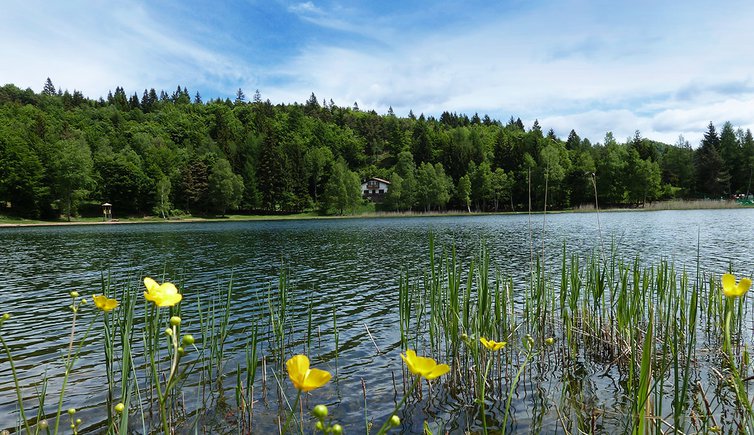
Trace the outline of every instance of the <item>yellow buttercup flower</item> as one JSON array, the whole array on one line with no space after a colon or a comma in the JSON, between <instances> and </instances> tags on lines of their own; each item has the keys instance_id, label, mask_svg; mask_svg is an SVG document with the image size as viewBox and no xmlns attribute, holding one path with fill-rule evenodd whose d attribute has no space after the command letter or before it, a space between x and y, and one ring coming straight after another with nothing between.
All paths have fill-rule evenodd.
<instances>
[{"instance_id":1,"label":"yellow buttercup flower","mask_svg":"<svg viewBox=\"0 0 754 435\"><path fill-rule=\"evenodd\" d=\"M497 342L493 340L488 340L483 337L480 337L480 342L488 349L492 351L497 351L505 347L507 343L508 342Z\"/></svg>"},{"instance_id":2,"label":"yellow buttercup flower","mask_svg":"<svg viewBox=\"0 0 754 435\"><path fill-rule=\"evenodd\" d=\"M144 283L147 290L144 294L145 299L152 302L159 307L171 307L182 301L182 295L178 293L178 291L174 284L167 282L159 284L149 277L144 277Z\"/></svg>"},{"instance_id":3,"label":"yellow buttercup flower","mask_svg":"<svg viewBox=\"0 0 754 435\"><path fill-rule=\"evenodd\" d=\"M416 354L413 350L407 350L405 355L401 354L401 356L408 368L413 374L421 376L428 380L432 380L449 372L451 368L446 364L437 364L435 360L431 358L418 356Z\"/></svg>"},{"instance_id":4,"label":"yellow buttercup flower","mask_svg":"<svg viewBox=\"0 0 754 435\"><path fill-rule=\"evenodd\" d=\"M118 301L115 299L110 299L103 295L94 295L92 298L96 307L104 312L108 312L114 310L118 305Z\"/></svg>"},{"instance_id":5,"label":"yellow buttercup flower","mask_svg":"<svg viewBox=\"0 0 754 435\"><path fill-rule=\"evenodd\" d=\"M725 296L730 298L741 297L747 292L750 287L752 283L751 279L747 278L740 279L740 283L736 284L736 279L734 275L727 273L722 276L721 283L722 281L723 292Z\"/></svg>"},{"instance_id":6,"label":"yellow buttercup flower","mask_svg":"<svg viewBox=\"0 0 754 435\"><path fill-rule=\"evenodd\" d=\"M321 387L331 380L331 374L326 371L314 368L310 368L310 362L307 356L300 354L292 357L286 362L286 365L289 377L295 388L303 392L307 392Z\"/></svg>"}]
</instances>

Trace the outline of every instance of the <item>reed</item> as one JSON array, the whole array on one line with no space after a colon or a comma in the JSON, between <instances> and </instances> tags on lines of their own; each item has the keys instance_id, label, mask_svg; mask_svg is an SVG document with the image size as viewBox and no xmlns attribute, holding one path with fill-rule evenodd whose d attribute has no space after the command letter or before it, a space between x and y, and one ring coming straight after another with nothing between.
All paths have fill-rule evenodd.
<instances>
[{"instance_id":1,"label":"reed","mask_svg":"<svg viewBox=\"0 0 754 435\"><path fill-rule=\"evenodd\" d=\"M454 246L438 247L431 235L424 268L399 272L394 314L399 326L397 343L377 346L379 358L402 355L409 367L403 373L403 398L396 387L394 406L368 402L366 384L362 382L363 412L357 424L369 433L374 419L381 421L380 434L396 429L407 411L442 416L439 425L484 433L513 433L527 428L532 432L553 430L552 421L565 433L614 431L624 433L706 432L721 429L754 432L754 420L747 388L751 372L748 346L750 307L740 280L732 297L729 279L703 272L699 263L693 275L663 260L647 265L639 258L622 259L614 248L582 256L570 253L567 246L533 259L531 271L524 278L507 276L495 268L494 252L482 243L470 259L461 259ZM310 423L334 431L340 410L310 415L304 411L311 395L307 378L309 357L316 364L335 364L335 382L340 378L339 363L351 343L349 327L335 306L320 306L310 297L295 297L285 269L257 300L263 310L244 327L248 338L236 349L232 344L235 293L232 276L213 296L196 300L197 311L188 310L189 300L166 307L142 302L141 288L114 283L109 275L101 275L100 293L120 300L117 310L92 313L73 296L71 336L63 366L66 376L72 372L82 345L98 339L106 373L108 433L127 433L139 417L142 433L199 432L198 419L214 410L228 415L238 433L270 429L270 413L279 417L278 431L303 432ZM2 323L13 319L5 316L0 324L0 341L14 379L21 432L38 433L41 420L55 417L52 433L61 432L60 420L64 420L65 380L53 411L45 413L45 399L50 393L43 382L35 410L25 404L10 350L2 335ZM314 356L311 344L315 335L333 345L332 352ZM198 410L186 412L184 394L202 390ZM436 376L423 369L428 360L447 363L447 372ZM276 379L277 406L266 399L267 378ZM610 379L614 400L599 395L602 379ZM226 392L222 383L225 376L235 380L235 387ZM287 371L297 390L295 399L285 381ZM296 378L289 362L305 357L308 365L295 364ZM83 334L79 330L82 317L91 322ZM196 344L183 330L198 332ZM302 313L300 322L294 322L292 312ZM309 355L292 355L298 349Z\"/></svg>"}]
</instances>

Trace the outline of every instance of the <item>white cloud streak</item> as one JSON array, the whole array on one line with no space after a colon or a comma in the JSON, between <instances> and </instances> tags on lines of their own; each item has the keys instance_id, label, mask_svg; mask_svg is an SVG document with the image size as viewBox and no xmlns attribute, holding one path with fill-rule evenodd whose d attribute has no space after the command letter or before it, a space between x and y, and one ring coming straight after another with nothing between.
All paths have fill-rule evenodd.
<instances>
[{"instance_id":1,"label":"white cloud streak","mask_svg":"<svg viewBox=\"0 0 754 435\"><path fill-rule=\"evenodd\" d=\"M156 19L140 3L86 3L87 14L80 14L74 5L36 4L19 3L8 9L7 25L0 27L0 56L14 60L0 67L0 82L29 86L39 91L46 78L50 76L55 84L65 89L78 89L95 98L102 96L117 86L123 86L127 91L136 92L149 87L171 90L177 85L189 82L199 86L221 82L255 81L250 68L221 53L211 51Z\"/></svg>"},{"instance_id":2,"label":"white cloud streak","mask_svg":"<svg viewBox=\"0 0 754 435\"><path fill-rule=\"evenodd\" d=\"M275 98L287 101L300 100L313 91L342 105L357 101L362 106L384 112L389 105L404 115L409 109L437 116L444 110L468 113L488 113L505 121L509 115L520 116L529 125L538 117L543 128L553 128L559 136L566 136L571 128L594 142L601 141L606 131L613 131L616 138L631 137L637 128L646 137L673 143L681 133L695 145L710 121L721 123L728 120L745 128L754 128L751 113L752 96L749 72L754 70L754 51L743 43L754 35L743 19L748 13L720 16L692 5L680 12L652 4L638 4L622 22L619 15L627 11L608 11L576 10L563 13L551 5L512 17L505 17L453 34L438 35L430 31L416 40L394 39L386 49L374 51L328 45L311 45L279 70L297 72L286 86L271 91ZM592 7L596 2L568 2L568 6ZM387 28L383 34L375 34L374 39L383 40L393 31ZM650 17L641 15L641 7L657 13ZM318 8L320 18L328 13Z\"/></svg>"}]
</instances>

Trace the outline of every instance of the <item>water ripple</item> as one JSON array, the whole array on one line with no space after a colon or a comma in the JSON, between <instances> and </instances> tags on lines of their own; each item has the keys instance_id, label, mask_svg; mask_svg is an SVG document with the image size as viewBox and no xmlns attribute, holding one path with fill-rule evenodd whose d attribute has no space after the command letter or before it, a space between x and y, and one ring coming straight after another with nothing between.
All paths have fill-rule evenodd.
<instances>
[{"instance_id":1,"label":"water ripple","mask_svg":"<svg viewBox=\"0 0 754 435\"><path fill-rule=\"evenodd\" d=\"M76 290L87 297L101 291L101 281L109 276L116 291L138 288L140 276L170 279L180 285L184 294L185 332L196 326L198 300L205 308L211 301L220 302L232 277L233 309L227 346L228 370L243 362L248 335L255 322L260 322L262 346L270 346L267 299L275 296L278 278L284 269L290 280L289 318L291 331L303 331L307 324L307 307L311 300L315 337L311 347L318 364L338 372L337 385L328 386L324 393L333 399L344 422L358 425L363 419L361 379L368 385L371 412L381 416L392 410L393 388L389 373L400 373L401 364L397 354L397 283L401 272L416 272L427 263L429 233L434 233L438 250L456 248L462 263L468 265L482 243L487 244L495 268L518 283L524 280L532 251L542 252L542 216L531 217L534 240L530 246L528 215L419 218L384 218L345 220L163 224L17 228L0 228L3 250L0 254L0 311L14 315L2 328L3 337L11 346L27 404L34 401L34 389L47 377L49 393L55 396L59 390L71 321L69 291ZM695 270L698 256L706 272L719 274L731 267L738 273L751 275L754 267L754 209L738 210L601 213L601 229L594 214L548 214L544 237L547 262L557 268L564 242L570 253L585 256L604 245L607 250L613 246L628 261L639 255L646 263L666 259L675 263L676 269ZM89 345L85 345L70 381L65 405L79 408L90 427L102 427L105 376L97 327ZM8 363L0 357L0 428L15 425L15 397ZM336 314L339 337L338 361L334 360L333 310ZM290 352L305 350L305 339L300 333L292 342ZM77 322L80 332L92 318L92 311L83 310ZM523 430L530 423L519 419L513 427ZM420 421L404 430L420 430Z\"/></svg>"}]
</instances>

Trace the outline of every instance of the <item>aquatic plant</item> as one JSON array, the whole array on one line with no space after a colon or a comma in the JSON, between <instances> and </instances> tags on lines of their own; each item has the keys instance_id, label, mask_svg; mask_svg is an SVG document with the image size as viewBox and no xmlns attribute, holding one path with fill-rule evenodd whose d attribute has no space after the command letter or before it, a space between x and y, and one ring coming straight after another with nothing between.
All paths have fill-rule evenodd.
<instances>
[{"instance_id":1,"label":"aquatic plant","mask_svg":"<svg viewBox=\"0 0 754 435\"><path fill-rule=\"evenodd\" d=\"M623 262L616 253L578 257L563 249L559 269L550 265L551 277L536 268L530 282L515 281L493 269L489 250L482 245L475 257L460 261L453 248L436 250L432 240L425 270L401 273L394 309L399 325L393 347L375 340L365 328L379 355L402 367L402 376L393 377L395 403L370 398L363 381L364 432L373 433L370 415L380 422L378 435L393 430L415 430L420 423L441 433L444 426L471 432L512 433L527 425L530 431L653 433L672 432L754 431L753 416L746 385L751 378L747 323L749 278L697 272L693 278L664 260L645 267L638 259ZM232 283L218 293L218 301L200 302L195 324L177 284L143 279L144 291L128 287L115 293L103 276L102 290L92 294L90 305L78 292L70 292L71 334L63 360L62 388L55 387L56 409L45 411L46 385L39 389L35 414L22 393L31 386L20 385L11 350L3 339L3 325L13 319L10 315L0 316L0 339L16 389L20 431L60 433L66 425L78 433L87 422L79 403L69 403L64 392L82 346L94 343L102 346L107 378L107 433L126 433L137 418L144 433L197 430L204 414L223 415L222 423L240 433L252 433L252 414L264 417L258 430L304 431L307 426L321 433L336 433L349 428L341 407L320 403L308 409L307 400L330 390L313 393L333 381L335 391L345 384L337 371L338 359L346 362L347 323L337 321L336 310L309 299L290 299L287 277L255 300L261 309L242 325L249 339L231 341ZM596 393L597 375L615 380L614 402ZM196 392L198 408L185 413L187 386ZM223 378L235 376L235 394L223 391ZM92 322L83 334L79 330L82 317ZM302 314L300 324L292 322L293 309ZM285 394L296 389L295 401ZM700 373L710 376L701 385Z\"/></svg>"}]
</instances>

